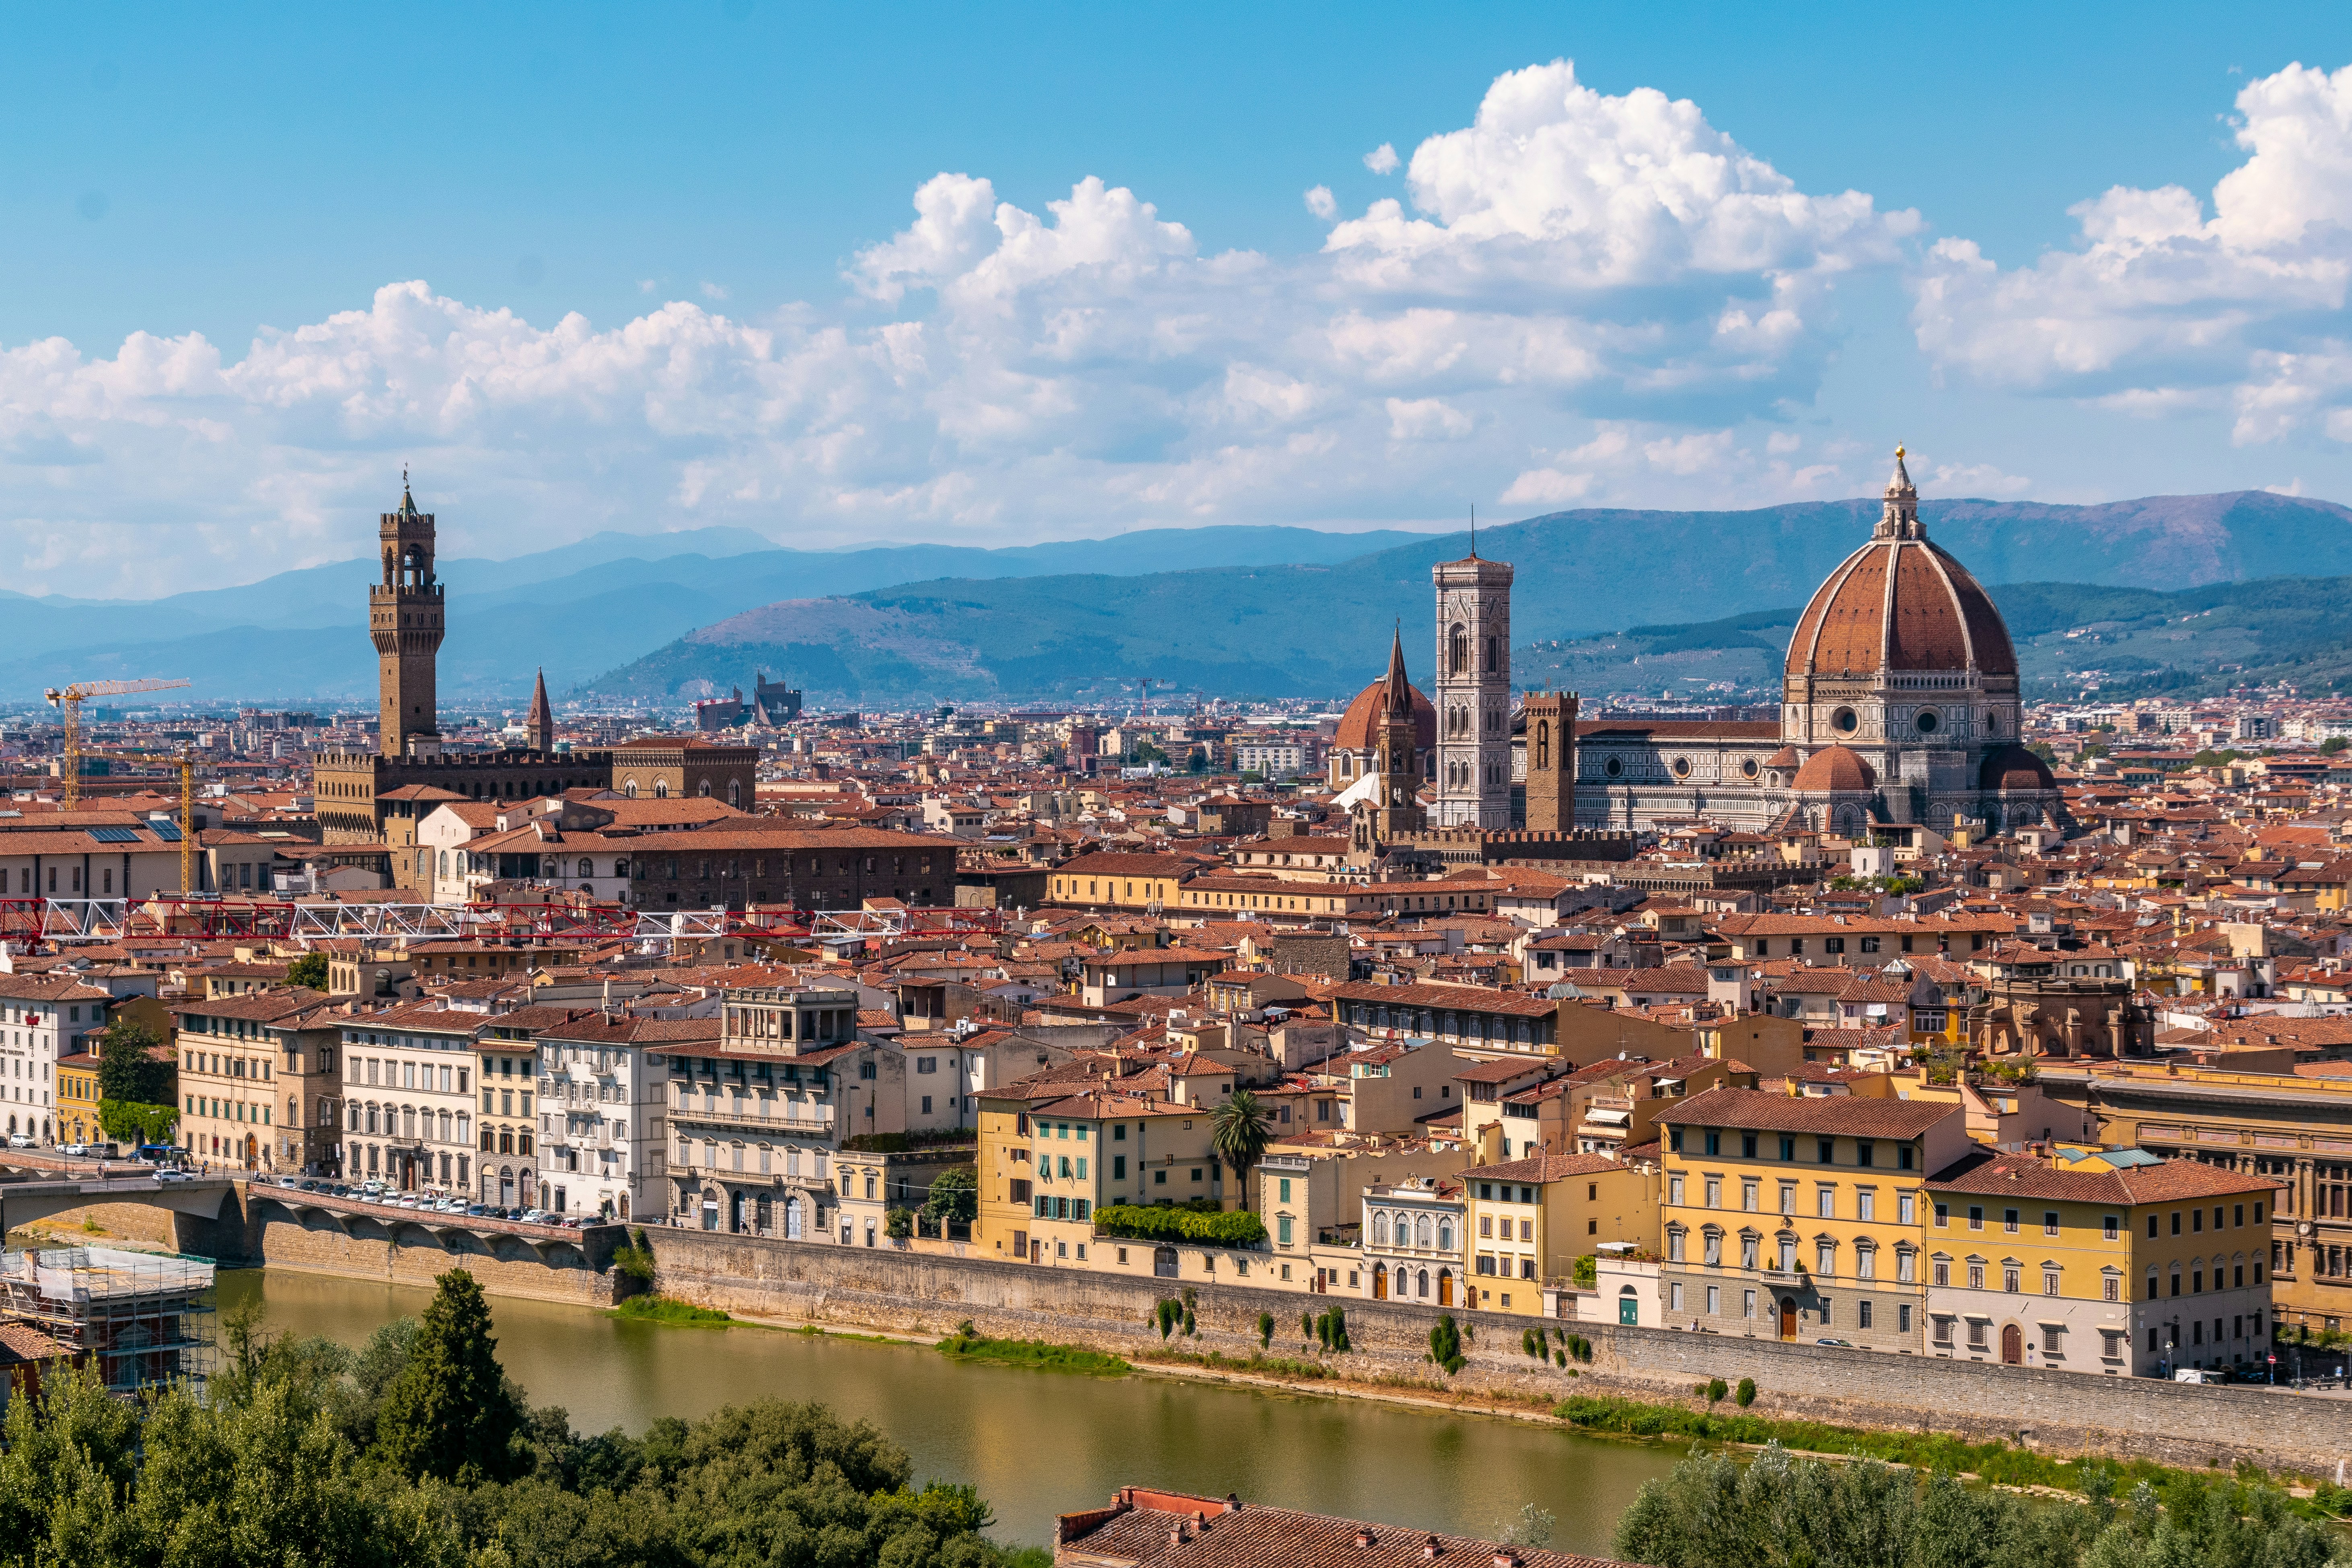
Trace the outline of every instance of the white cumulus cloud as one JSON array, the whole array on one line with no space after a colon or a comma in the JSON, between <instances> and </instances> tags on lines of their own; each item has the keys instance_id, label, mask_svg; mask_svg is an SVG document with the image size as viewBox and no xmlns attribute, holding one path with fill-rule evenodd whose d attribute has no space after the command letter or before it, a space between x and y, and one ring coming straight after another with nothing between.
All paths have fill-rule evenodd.
<instances>
[{"instance_id":1,"label":"white cumulus cloud","mask_svg":"<svg viewBox=\"0 0 2352 1568\"><path fill-rule=\"evenodd\" d=\"M2184 186L2115 187L2068 210L2080 225L2079 244L2005 270L1967 238L1945 238L1931 248L1915 282L1914 322L1920 346L1940 363L1990 384L2082 397L2124 413L2154 416L2229 401L2236 405L2239 441L2267 441L2328 418L2352 395L2351 355L2340 319L2352 273L2352 66L2331 73L2297 65L2250 83L2238 94L2235 138L2246 159L2213 186L2210 206Z\"/></svg>"},{"instance_id":2,"label":"white cumulus cloud","mask_svg":"<svg viewBox=\"0 0 2352 1568\"><path fill-rule=\"evenodd\" d=\"M361 307L226 352L203 337L135 334L108 353L54 339L0 347L0 566L13 587L95 595L210 584L363 552L404 457L458 553L517 554L604 527L640 531L730 522L803 545L919 538L989 544L1188 522L1450 518L1461 494L1500 491L1505 504L1748 504L1819 492L1843 475L1831 460L1802 469L1757 426L1811 399L1837 336L1828 282L1898 261L1917 221L1855 192L1809 194L1707 121L1696 105L1655 92L1596 93L1561 60L1498 78L1466 128L1430 137L1403 160L1406 195L1348 215L1322 184L1308 204L1336 220L1319 249L1297 255L1202 251L1191 228L1131 188L1089 174L1036 211L1002 198L986 176L943 171L914 190L907 226L853 252L841 297L730 317L717 284L617 324L531 321L399 281ZM2176 226L2160 204L2116 222Z\"/></svg>"},{"instance_id":3,"label":"white cumulus cloud","mask_svg":"<svg viewBox=\"0 0 2352 1568\"><path fill-rule=\"evenodd\" d=\"M1401 165L1400 156L1391 143L1384 142L1371 152L1364 155L1362 161L1365 167L1376 174L1385 175L1394 173Z\"/></svg>"}]
</instances>

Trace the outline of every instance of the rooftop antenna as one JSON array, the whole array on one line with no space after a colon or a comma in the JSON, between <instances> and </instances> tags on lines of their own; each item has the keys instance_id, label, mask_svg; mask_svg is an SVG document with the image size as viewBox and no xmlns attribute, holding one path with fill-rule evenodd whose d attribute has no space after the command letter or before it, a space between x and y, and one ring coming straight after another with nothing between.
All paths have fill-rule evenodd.
<instances>
[{"instance_id":1,"label":"rooftop antenna","mask_svg":"<svg viewBox=\"0 0 2352 1568\"><path fill-rule=\"evenodd\" d=\"M1476 559L1476 526L1475 503L1470 508L1470 555L1472 559Z\"/></svg>"}]
</instances>

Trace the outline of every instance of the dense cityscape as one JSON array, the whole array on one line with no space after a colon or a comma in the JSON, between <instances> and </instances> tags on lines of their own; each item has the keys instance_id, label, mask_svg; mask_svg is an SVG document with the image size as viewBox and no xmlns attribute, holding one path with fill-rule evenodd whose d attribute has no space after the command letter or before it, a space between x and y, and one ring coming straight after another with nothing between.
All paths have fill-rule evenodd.
<instances>
[{"instance_id":1,"label":"dense cityscape","mask_svg":"<svg viewBox=\"0 0 2352 1568\"><path fill-rule=\"evenodd\" d=\"M0 1568L2352 1568L2352 65L2344 8L1958 11L1907 26L1833 6L878 7L248 7L13 8L0 138Z\"/></svg>"}]
</instances>

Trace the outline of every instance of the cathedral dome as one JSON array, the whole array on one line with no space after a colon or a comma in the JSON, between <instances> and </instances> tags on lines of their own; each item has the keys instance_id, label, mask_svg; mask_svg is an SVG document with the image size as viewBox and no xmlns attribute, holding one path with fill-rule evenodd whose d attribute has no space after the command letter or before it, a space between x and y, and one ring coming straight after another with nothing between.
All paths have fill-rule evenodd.
<instances>
[{"instance_id":1,"label":"cathedral dome","mask_svg":"<svg viewBox=\"0 0 2352 1568\"><path fill-rule=\"evenodd\" d=\"M1388 683L1383 679L1370 684L1348 705L1330 744L1335 751L1370 752L1378 744L1376 731L1381 714L1381 700ZM1412 705L1416 749L1426 752L1437 744L1437 722L1433 703L1416 688L1409 688Z\"/></svg>"},{"instance_id":2,"label":"cathedral dome","mask_svg":"<svg viewBox=\"0 0 2352 1568\"><path fill-rule=\"evenodd\" d=\"M1844 560L1821 586L1801 617L1785 662L1788 676L1868 674L1883 671L1969 673L2015 677L2018 664L2004 623L1988 595L1958 561L1928 541L1917 519L1916 496L1898 451L1894 474L1886 489L1885 511L1872 540Z\"/></svg>"},{"instance_id":3,"label":"cathedral dome","mask_svg":"<svg viewBox=\"0 0 2352 1568\"><path fill-rule=\"evenodd\" d=\"M1997 749L1986 756L1979 772L1979 789L1987 791L2048 791L2056 789L2055 779L2041 758L2021 745L2011 744Z\"/></svg>"},{"instance_id":4,"label":"cathedral dome","mask_svg":"<svg viewBox=\"0 0 2352 1568\"><path fill-rule=\"evenodd\" d=\"M1868 792L1876 787L1874 772L1862 756L1842 745L1831 745L1813 754L1798 772L1791 786L1799 792Z\"/></svg>"}]
</instances>

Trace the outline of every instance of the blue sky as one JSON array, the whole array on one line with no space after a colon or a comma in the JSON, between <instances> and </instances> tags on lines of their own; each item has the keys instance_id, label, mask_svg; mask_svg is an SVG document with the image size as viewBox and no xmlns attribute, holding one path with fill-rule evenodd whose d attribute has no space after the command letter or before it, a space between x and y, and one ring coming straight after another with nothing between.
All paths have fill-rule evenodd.
<instances>
[{"instance_id":1,"label":"blue sky","mask_svg":"<svg viewBox=\"0 0 2352 1568\"><path fill-rule=\"evenodd\" d=\"M2351 12L2343 7L1975 6L1936 14L1855 6L803 7L696 2L667 6L8 7L0 107L0 579L27 591L152 594L356 553L404 458L460 550L508 555L604 527L646 531L730 522L810 546L924 538L991 544L1192 522L1420 526L1581 505L1746 506L1874 489L1894 440L1911 442L1927 490L2064 500L2271 485L2352 500L2352 353L2343 310L2352 238Z\"/></svg>"}]
</instances>

